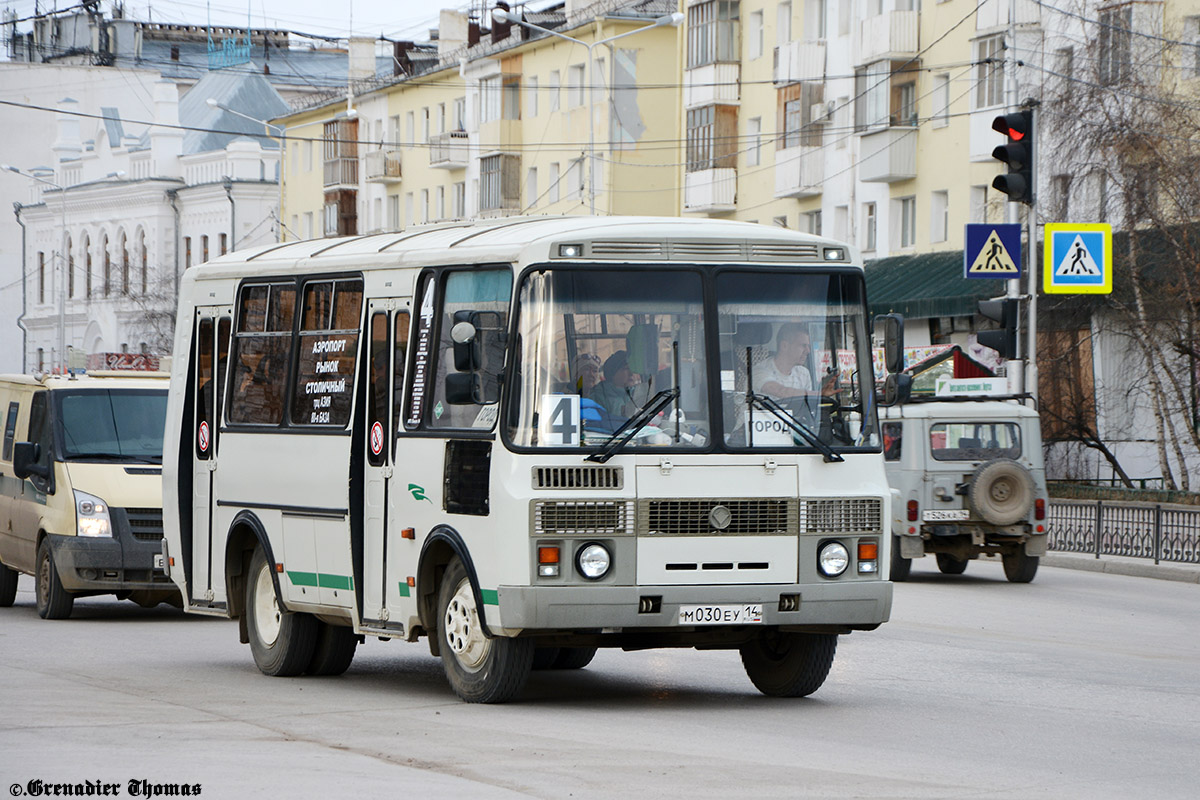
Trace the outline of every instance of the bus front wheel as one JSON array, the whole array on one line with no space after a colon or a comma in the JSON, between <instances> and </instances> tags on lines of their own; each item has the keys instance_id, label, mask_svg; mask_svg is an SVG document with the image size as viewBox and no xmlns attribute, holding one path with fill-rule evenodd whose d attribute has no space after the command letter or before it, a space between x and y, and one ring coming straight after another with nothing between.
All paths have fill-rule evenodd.
<instances>
[{"instance_id":1,"label":"bus front wheel","mask_svg":"<svg viewBox=\"0 0 1200 800\"><path fill-rule=\"evenodd\" d=\"M438 595L437 631L445 674L454 692L465 702L488 703L506 702L521 691L530 673L535 649L533 640L486 636L481 623L481 610L477 606L471 581L461 560L455 557L445 571Z\"/></svg>"},{"instance_id":2,"label":"bus front wheel","mask_svg":"<svg viewBox=\"0 0 1200 800\"><path fill-rule=\"evenodd\" d=\"M245 611L252 655L258 668L266 675L281 677L296 676L305 671L313 660L317 639L317 621L312 615L288 611L280 606L274 587L270 566L261 548L257 548L252 558L246 586Z\"/></svg>"},{"instance_id":3,"label":"bus front wheel","mask_svg":"<svg viewBox=\"0 0 1200 800\"><path fill-rule=\"evenodd\" d=\"M805 697L817 691L826 679L834 658L837 642L837 634L809 634L768 630L740 648L743 665L748 676L756 688L765 695L779 697Z\"/></svg>"}]
</instances>

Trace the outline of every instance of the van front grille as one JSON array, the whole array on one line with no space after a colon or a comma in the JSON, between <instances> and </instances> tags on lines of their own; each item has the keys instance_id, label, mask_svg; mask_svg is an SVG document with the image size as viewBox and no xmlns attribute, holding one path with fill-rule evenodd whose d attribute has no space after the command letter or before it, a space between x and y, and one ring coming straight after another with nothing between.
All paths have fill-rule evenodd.
<instances>
[{"instance_id":1,"label":"van front grille","mask_svg":"<svg viewBox=\"0 0 1200 800\"><path fill-rule=\"evenodd\" d=\"M730 499L726 498L705 498L701 499L665 499L643 500L639 502L639 536L776 535L796 534L797 530L797 505L794 499L778 498Z\"/></svg>"},{"instance_id":2,"label":"van front grille","mask_svg":"<svg viewBox=\"0 0 1200 800\"><path fill-rule=\"evenodd\" d=\"M158 508L145 508L127 507L125 509L132 535L136 539L150 541L157 541L163 539L163 531L162 510Z\"/></svg>"}]
</instances>

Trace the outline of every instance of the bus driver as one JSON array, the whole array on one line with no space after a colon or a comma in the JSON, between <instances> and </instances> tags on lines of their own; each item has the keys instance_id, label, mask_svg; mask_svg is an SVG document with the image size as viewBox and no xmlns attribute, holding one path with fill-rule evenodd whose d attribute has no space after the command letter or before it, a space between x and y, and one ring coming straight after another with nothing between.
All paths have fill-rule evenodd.
<instances>
[{"instance_id":1,"label":"bus driver","mask_svg":"<svg viewBox=\"0 0 1200 800\"><path fill-rule=\"evenodd\" d=\"M810 335L802 323L785 323L777 330L775 354L764 362L754 374L753 388L756 393L766 394L778 399L808 396L837 394L836 373L831 373L822 380L820 392L815 391L808 365L811 349Z\"/></svg>"}]
</instances>

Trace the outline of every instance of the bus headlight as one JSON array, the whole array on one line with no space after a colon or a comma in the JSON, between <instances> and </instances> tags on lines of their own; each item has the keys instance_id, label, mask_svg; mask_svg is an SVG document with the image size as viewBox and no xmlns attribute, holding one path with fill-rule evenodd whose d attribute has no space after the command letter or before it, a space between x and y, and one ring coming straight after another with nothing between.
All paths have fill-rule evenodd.
<instances>
[{"instance_id":1,"label":"bus headlight","mask_svg":"<svg viewBox=\"0 0 1200 800\"><path fill-rule=\"evenodd\" d=\"M112 537L112 529L108 506L105 501L97 497L74 489L77 517L77 535L81 537Z\"/></svg>"},{"instance_id":2,"label":"bus headlight","mask_svg":"<svg viewBox=\"0 0 1200 800\"><path fill-rule=\"evenodd\" d=\"M842 574L847 569L849 562L849 556L846 547L837 541L831 541L821 547L818 557L818 566L823 575L830 577L836 577Z\"/></svg>"},{"instance_id":3,"label":"bus headlight","mask_svg":"<svg viewBox=\"0 0 1200 800\"><path fill-rule=\"evenodd\" d=\"M598 543L590 543L583 546L577 551L575 560L578 572L588 580L599 580L607 574L611 566L611 556L607 548Z\"/></svg>"}]
</instances>

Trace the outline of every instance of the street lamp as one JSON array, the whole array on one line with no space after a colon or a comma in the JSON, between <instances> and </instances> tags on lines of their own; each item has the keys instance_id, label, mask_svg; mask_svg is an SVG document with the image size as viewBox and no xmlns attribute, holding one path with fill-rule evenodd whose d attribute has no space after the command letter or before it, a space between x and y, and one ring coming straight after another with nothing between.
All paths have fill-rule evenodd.
<instances>
[{"instance_id":1,"label":"street lamp","mask_svg":"<svg viewBox=\"0 0 1200 800\"><path fill-rule=\"evenodd\" d=\"M591 214L595 215L595 127L591 118L595 105L595 89L593 49L600 45L607 45L616 40L658 27L676 27L685 20L684 14L677 12L656 18L649 24L639 28L589 43L527 21L520 14L498 7L492 10L493 20L500 23L512 23L556 37L586 47L588 51L587 71L589 87L589 110L587 122L589 133L588 156L589 165L588 188Z\"/></svg>"},{"instance_id":2,"label":"street lamp","mask_svg":"<svg viewBox=\"0 0 1200 800\"><path fill-rule=\"evenodd\" d=\"M66 271L69 267L69 255L59 250L60 266L60 272L58 278L58 296L59 300L58 327L58 359L66 365L65 338L65 289ZM47 185L59 190L61 219L60 226L60 248L67 235L66 214L66 189L57 183L30 172L24 171L12 165L6 164L0 164L0 170L7 171Z\"/></svg>"}]
</instances>

